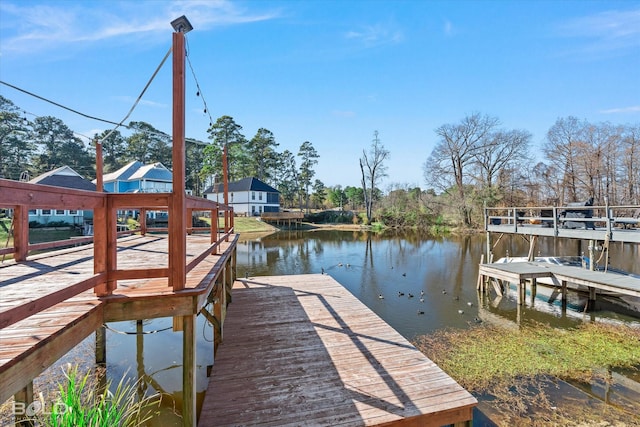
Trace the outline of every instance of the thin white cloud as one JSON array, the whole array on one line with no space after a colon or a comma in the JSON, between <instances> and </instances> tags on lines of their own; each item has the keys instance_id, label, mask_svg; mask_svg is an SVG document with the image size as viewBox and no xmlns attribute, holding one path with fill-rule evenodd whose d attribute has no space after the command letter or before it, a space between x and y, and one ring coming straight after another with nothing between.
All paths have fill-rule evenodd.
<instances>
[{"instance_id":1,"label":"thin white cloud","mask_svg":"<svg viewBox=\"0 0 640 427\"><path fill-rule=\"evenodd\" d=\"M343 118L351 118L356 116L356 113L352 111L346 111L334 110L333 112L332 110L332 115Z\"/></svg>"},{"instance_id":2,"label":"thin white cloud","mask_svg":"<svg viewBox=\"0 0 640 427\"><path fill-rule=\"evenodd\" d=\"M635 106L626 107L618 108L614 108L602 110L601 109L600 113L605 114L610 114L629 113L633 113L640 112L640 105Z\"/></svg>"},{"instance_id":3,"label":"thin white cloud","mask_svg":"<svg viewBox=\"0 0 640 427\"><path fill-rule=\"evenodd\" d=\"M401 42L404 40L404 36L401 31L385 25L377 24L378 25L365 26L357 30L348 31L345 35L346 38L360 42L367 47L372 47L391 44L396 44Z\"/></svg>"},{"instance_id":4,"label":"thin white cloud","mask_svg":"<svg viewBox=\"0 0 640 427\"><path fill-rule=\"evenodd\" d=\"M137 105L142 105L155 108L166 108L170 107L167 104L141 99ZM112 98L116 100L121 101L127 104L133 105L135 101L135 97L129 96L113 96Z\"/></svg>"},{"instance_id":5,"label":"thin white cloud","mask_svg":"<svg viewBox=\"0 0 640 427\"><path fill-rule=\"evenodd\" d=\"M443 32L445 36L450 37L454 35L455 35L456 31L451 21L447 20L445 20L443 24Z\"/></svg>"},{"instance_id":6,"label":"thin white cloud","mask_svg":"<svg viewBox=\"0 0 640 427\"><path fill-rule=\"evenodd\" d=\"M0 3L0 12L3 16L3 39L0 44L2 52L12 52L33 53L40 50L66 46L83 42L94 42L106 40L124 39L135 35L144 36L160 32L171 32L170 21L185 14L197 30L204 30L219 26L242 24L273 19L279 16L279 11L254 13L227 0L206 1L175 1L167 2L147 1L114 3L116 2L65 2L52 5L48 3L11 3L7 1Z\"/></svg>"},{"instance_id":7,"label":"thin white cloud","mask_svg":"<svg viewBox=\"0 0 640 427\"><path fill-rule=\"evenodd\" d=\"M628 10L611 10L592 15L575 18L558 25L557 30L560 36L577 40L582 43L577 53L598 56L616 54L624 54L631 51L637 54L637 50L640 46L640 8Z\"/></svg>"}]
</instances>

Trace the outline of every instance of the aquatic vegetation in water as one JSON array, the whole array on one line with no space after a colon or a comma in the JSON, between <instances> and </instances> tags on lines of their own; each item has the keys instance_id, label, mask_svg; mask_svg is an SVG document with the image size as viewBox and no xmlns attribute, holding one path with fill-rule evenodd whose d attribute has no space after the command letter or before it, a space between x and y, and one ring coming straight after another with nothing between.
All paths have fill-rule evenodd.
<instances>
[{"instance_id":1,"label":"aquatic vegetation in water","mask_svg":"<svg viewBox=\"0 0 640 427\"><path fill-rule=\"evenodd\" d=\"M620 422L640 425L637 408L607 406L606 410L596 410L585 405L564 405L560 408L554 403L552 395L562 394L559 389L572 387L569 383L587 383L597 381L609 381L606 374L611 368L623 368L636 369L640 364L640 329L631 326L599 323L586 323L575 329L562 330L539 324L509 330L497 327L481 325L465 330L444 330L418 337L414 343L418 348L463 386L477 396L506 422L516 422L522 425L575 425L575 423Z\"/></svg>"}]
</instances>

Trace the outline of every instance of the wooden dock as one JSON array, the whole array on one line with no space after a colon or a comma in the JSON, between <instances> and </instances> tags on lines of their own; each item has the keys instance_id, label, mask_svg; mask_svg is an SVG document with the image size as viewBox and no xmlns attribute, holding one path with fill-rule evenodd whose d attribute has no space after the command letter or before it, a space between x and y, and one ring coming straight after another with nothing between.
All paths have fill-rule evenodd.
<instances>
[{"instance_id":1,"label":"wooden dock","mask_svg":"<svg viewBox=\"0 0 640 427\"><path fill-rule=\"evenodd\" d=\"M274 223L279 226L287 224L287 227L291 228L292 224L297 228L301 225L304 217L304 212L263 212L260 216L261 220L268 223Z\"/></svg>"},{"instance_id":2,"label":"wooden dock","mask_svg":"<svg viewBox=\"0 0 640 427\"><path fill-rule=\"evenodd\" d=\"M259 277L236 281L224 328L224 340L217 353L199 420L201 426L294 426L307 425L352 426L395 425L410 426L471 425L472 412L477 403L476 399L343 287L328 275L315 275Z\"/></svg>"},{"instance_id":3,"label":"wooden dock","mask_svg":"<svg viewBox=\"0 0 640 427\"><path fill-rule=\"evenodd\" d=\"M518 303L523 305L527 280L534 286L539 278L550 278L554 285L562 290L562 301L566 301L567 287L569 283L585 287L589 292L589 300L595 300L597 290L601 290L640 298L640 278L620 274L597 271L593 271L578 267L551 264L542 262L513 262L509 263L502 263L480 264L479 269L478 287L485 292L491 282L495 291L501 296L507 283L515 283L518 288Z\"/></svg>"},{"instance_id":4,"label":"wooden dock","mask_svg":"<svg viewBox=\"0 0 640 427\"><path fill-rule=\"evenodd\" d=\"M208 255L205 259L199 260L201 253L211 246L210 236L206 235L187 236L187 264L200 260L188 273L184 289L175 291L169 286L167 277L143 277L122 281L111 295L98 297L92 289L77 293L78 283L84 283L93 276L94 261L92 245L56 251L31 257L25 262L7 262L0 267L0 387L0 403L30 384L31 380L106 322L164 317L182 318L197 315L207 303L207 298L218 298L218 313L211 314L222 322L234 276L236 236L231 236L228 242L220 242L218 253ZM126 268L152 267L156 269L166 269L169 240L166 235L127 236L117 241L118 267ZM52 299L64 301L49 306Z\"/></svg>"},{"instance_id":5,"label":"wooden dock","mask_svg":"<svg viewBox=\"0 0 640 427\"><path fill-rule=\"evenodd\" d=\"M640 218L634 216L640 212L640 206L635 205L627 206L590 206L574 207L564 206L485 208L485 231L491 233L518 234L528 236L541 236L600 241L615 242L640 243ZM581 218L567 218L562 215L568 210L590 212ZM635 211L636 214L628 214Z\"/></svg>"}]
</instances>

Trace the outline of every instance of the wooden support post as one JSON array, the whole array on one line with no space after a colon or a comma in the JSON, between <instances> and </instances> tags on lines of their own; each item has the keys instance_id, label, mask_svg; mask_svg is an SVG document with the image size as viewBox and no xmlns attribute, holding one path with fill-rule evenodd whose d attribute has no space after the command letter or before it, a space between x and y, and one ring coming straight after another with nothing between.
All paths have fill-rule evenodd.
<instances>
[{"instance_id":1,"label":"wooden support post","mask_svg":"<svg viewBox=\"0 0 640 427\"><path fill-rule=\"evenodd\" d=\"M591 311L592 310L594 309L596 300L596 288L594 287L589 287L589 297L587 305L587 310Z\"/></svg>"},{"instance_id":2,"label":"wooden support post","mask_svg":"<svg viewBox=\"0 0 640 427\"><path fill-rule=\"evenodd\" d=\"M566 304L567 298L567 282L568 281L564 280L561 282L562 292L562 300L563 304Z\"/></svg>"},{"instance_id":3,"label":"wooden support post","mask_svg":"<svg viewBox=\"0 0 640 427\"><path fill-rule=\"evenodd\" d=\"M226 293L224 279L224 277L221 277L215 287L215 293L213 307L213 314L217 322L217 328L214 323L214 357L217 350L218 343L222 342L224 333L223 330L224 319L226 300L225 302Z\"/></svg>"},{"instance_id":4,"label":"wooden support post","mask_svg":"<svg viewBox=\"0 0 640 427\"><path fill-rule=\"evenodd\" d=\"M531 280L531 306L534 307L535 305L535 300L537 292L537 280L538 279L534 278L532 279Z\"/></svg>"},{"instance_id":5,"label":"wooden support post","mask_svg":"<svg viewBox=\"0 0 640 427\"><path fill-rule=\"evenodd\" d=\"M481 287L482 277L482 276L479 272L476 285L476 289L482 291ZM484 254L481 254L480 265L482 265L484 260Z\"/></svg>"},{"instance_id":6,"label":"wooden support post","mask_svg":"<svg viewBox=\"0 0 640 427\"><path fill-rule=\"evenodd\" d=\"M21 390L14 395L14 405L15 425L22 427L32 426L34 425L31 420L33 417L28 415L27 411L34 400L33 382L31 381ZM44 410L49 408L43 408Z\"/></svg>"},{"instance_id":7,"label":"wooden support post","mask_svg":"<svg viewBox=\"0 0 640 427\"><path fill-rule=\"evenodd\" d=\"M147 211L146 208L141 208L139 213L140 232L142 236L145 236L147 232L147 223L146 219L147 215Z\"/></svg>"},{"instance_id":8,"label":"wooden support post","mask_svg":"<svg viewBox=\"0 0 640 427\"><path fill-rule=\"evenodd\" d=\"M492 276L490 279L495 291L498 296L502 297L503 295L502 285L494 278Z\"/></svg>"},{"instance_id":9,"label":"wooden support post","mask_svg":"<svg viewBox=\"0 0 640 427\"><path fill-rule=\"evenodd\" d=\"M106 366L106 327L103 325L96 330L95 335L95 364L102 366Z\"/></svg>"},{"instance_id":10,"label":"wooden support post","mask_svg":"<svg viewBox=\"0 0 640 427\"><path fill-rule=\"evenodd\" d=\"M523 305L525 301L526 289L526 280L522 279L520 279L518 284L517 295L517 301L518 305Z\"/></svg>"},{"instance_id":11,"label":"wooden support post","mask_svg":"<svg viewBox=\"0 0 640 427\"><path fill-rule=\"evenodd\" d=\"M108 275L106 290L109 295L117 288L117 281L112 279L111 272L117 270L117 213L113 206L113 199L108 196L106 200L106 271Z\"/></svg>"},{"instance_id":12,"label":"wooden support post","mask_svg":"<svg viewBox=\"0 0 640 427\"><path fill-rule=\"evenodd\" d=\"M529 244L530 242L528 256L528 261L531 262L535 260L535 249L537 241L537 236L533 235L530 235Z\"/></svg>"},{"instance_id":13,"label":"wooden support post","mask_svg":"<svg viewBox=\"0 0 640 427\"><path fill-rule=\"evenodd\" d=\"M14 257L15 261L20 262L26 260L28 254L29 238L29 231L28 208L22 205L17 205L14 210L13 227L14 225L14 246L15 250Z\"/></svg>"},{"instance_id":14,"label":"wooden support post","mask_svg":"<svg viewBox=\"0 0 640 427\"><path fill-rule=\"evenodd\" d=\"M211 222L210 220L211 226L210 231L211 237L210 242L213 243L217 242L218 238L218 209L216 206L216 209L212 210L211 213ZM213 251L212 254L217 254L218 252L218 247L216 246Z\"/></svg>"},{"instance_id":15,"label":"wooden support post","mask_svg":"<svg viewBox=\"0 0 640 427\"><path fill-rule=\"evenodd\" d=\"M183 424L184 427L196 427L196 329L196 315L182 316L183 330L183 382L182 386L183 390L182 414Z\"/></svg>"},{"instance_id":16,"label":"wooden support post","mask_svg":"<svg viewBox=\"0 0 640 427\"><path fill-rule=\"evenodd\" d=\"M186 219L185 172L185 43L184 32L174 32L172 49L173 59L173 142L172 159L173 163L172 178L172 193L169 199L169 254L169 285L176 291L184 288L186 281L186 237L185 233Z\"/></svg>"},{"instance_id":17,"label":"wooden support post","mask_svg":"<svg viewBox=\"0 0 640 427\"><path fill-rule=\"evenodd\" d=\"M191 209L187 209L186 220L186 231L187 235L192 235L193 233L193 209L189 208Z\"/></svg>"}]
</instances>

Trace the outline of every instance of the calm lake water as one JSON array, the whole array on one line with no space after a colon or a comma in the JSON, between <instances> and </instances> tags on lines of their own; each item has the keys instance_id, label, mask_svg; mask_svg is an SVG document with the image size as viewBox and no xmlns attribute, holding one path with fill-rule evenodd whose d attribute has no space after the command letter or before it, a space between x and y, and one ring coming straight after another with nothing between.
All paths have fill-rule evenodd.
<instances>
[{"instance_id":1,"label":"calm lake water","mask_svg":"<svg viewBox=\"0 0 640 427\"><path fill-rule=\"evenodd\" d=\"M593 312L584 313L585 298L570 293L567 310L563 311L558 302L550 304L541 294L533 303L528 295L525 307L517 306L513 291L499 299L493 292L488 298L480 299L476 290L478 265L486 244L485 235L437 237L415 234L351 232L322 230L307 232L292 231L260 236L241 236L237 255L237 277L318 273L324 272L333 277L388 323L408 339L443 328L466 328L479 321L514 325L518 322L538 321L562 328L574 326L581 322L597 319L632 323L640 326L640 314L615 312L600 303ZM133 322L111 323L107 335L108 375L118 379L125 373L134 378L144 378L144 389L169 392L179 404L181 393L182 336L171 331L172 319L157 319L137 324ZM201 401L207 384L207 366L213 363L212 347L213 333L211 326L198 316L198 396ZM637 245L612 244L610 250L611 266L640 274L640 253ZM548 256L579 255L587 250L587 242L550 239L541 239L537 247L540 254ZM503 236L494 249L495 256L526 256L529 244L520 236ZM167 411L159 425L179 425L179 419L170 415L171 403L166 401ZM136 330L143 330L145 334L136 334Z\"/></svg>"}]
</instances>

